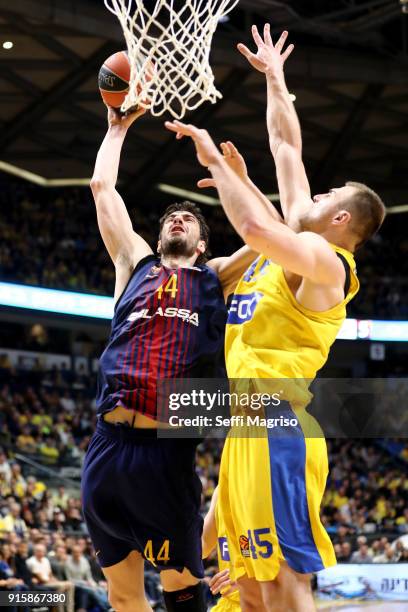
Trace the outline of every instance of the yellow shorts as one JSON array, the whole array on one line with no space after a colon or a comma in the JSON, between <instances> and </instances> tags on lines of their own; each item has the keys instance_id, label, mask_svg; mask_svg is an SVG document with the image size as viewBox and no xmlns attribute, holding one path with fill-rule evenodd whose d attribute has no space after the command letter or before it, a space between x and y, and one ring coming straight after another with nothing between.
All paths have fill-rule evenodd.
<instances>
[{"instance_id":1,"label":"yellow shorts","mask_svg":"<svg viewBox=\"0 0 408 612\"><path fill-rule=\"evenodd\" d=\"M226 597L221 597L213 608L211 608L211 612L241 612L241 608L239 600L239 593L236 598L234 596Z\"/></svg>"},{"instance_id":2,"label":"yellow shorts","mask_svg":"<svg viewBox=\"0 0 408 612\"><path fill-rule=\"evenodd\" d=\"M256 437L227 437L222 456L219 481L219 496L216 510L225 529L229 549L231 577L236 580L245 575L260 581L274 580L279 572L280 564L285 560L294 571L301 573L315 572L336 564L334 550L329 537L320 520L320 505L324 493L328 471L328 462L326 442L316 421L305 411L290 414L298 420L298 425L283 429L278 426L262 430L263 435Z\"/></svg>"}]
</instances>

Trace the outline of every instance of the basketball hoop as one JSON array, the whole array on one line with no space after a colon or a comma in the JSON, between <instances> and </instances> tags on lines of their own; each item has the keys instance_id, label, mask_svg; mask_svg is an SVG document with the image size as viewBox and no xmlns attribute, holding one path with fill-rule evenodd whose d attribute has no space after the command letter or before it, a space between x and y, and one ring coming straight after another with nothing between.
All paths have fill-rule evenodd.
<instances>
[{"instance_id":1,"label":"basketball hoop","mask_svg":"<svg viewBox=\"0 0 408 612\"><path fill-rule=\"evenodd\" d=\"M176 0L155 0L149 3L154 7L147 10L145 0L104 0L106 6L119 20L125 36L131 68L129 92L120 109L124 112L135 106L149 109L152 115L159 116L168 110L174 118L182 118L187 111L193 110L206 101L214 103L222 96L214 84L214 77L209 61L209 57L213 35L220 19L233 9L239 0L184 0L179 3L179 8L175 8Z\"/></svg>"}]
</instances>

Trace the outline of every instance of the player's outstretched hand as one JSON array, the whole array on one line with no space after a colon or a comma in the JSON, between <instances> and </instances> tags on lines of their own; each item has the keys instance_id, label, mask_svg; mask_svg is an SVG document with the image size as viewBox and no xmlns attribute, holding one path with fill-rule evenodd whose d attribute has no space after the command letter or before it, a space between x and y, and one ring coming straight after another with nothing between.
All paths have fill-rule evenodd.
<instances>
[{"instance_id":1,"label":"player's outstretched hand","mask_svg":"<svg viewBox=\"0 0 408 612\"><path fill-rule=\"evenodd\" d=\"M212 594L215 595L221 592L224 595L229 595L234 592L238 590L237 584L230 579L229 568L219 572L212 577L209 583L209 586Z\"/></svg>"},{"instance_id":2,"label":"player's outstretched hand","mask_svg":"<svg viewBox=\"0 0 408 612\"><path fill-rule=\"evenodd\" d=\"M146 109L140 108L133 112L122 113L113 107L107 106L108 112L108 123L110 127L115 126L120 126L127 129L139 118L146 113Z\"/></svg>"},{"instance_id":3,"label":"player's outstretched hand","mask_svg":"<svg viewBox=\"0 0 408 612\"><path fill-rule=\"evenodd\" d=\"M247 167L244 158L236 147L231 141L228 141L220 144L224 159L232 170L243 180L247 180L248 176ZM216 187L215 180L211 178L200 179L197 184L199 188Z\"/></svg>"},{"instance_id":4,"label":"player's outstretched hand","mask_svg":"<svg viewBox=\"0 0 408 612\"><path fill-rule=\"evenodd\" d=\"M238 45L238 49L247 59L252 66L257 70L263 73L271 73L282 72L284 64L286 60L292 52L294 48L293 44L289 45L284 52L283 49L288 35L288 31L284 31L275 45L273 43L270 31L270 25L265 23L263 37L260 35L256 26L252 26L252 33L254 41L257 46L257 53L250 52L250 49L240 42Z\"/></svg>"},{"instance_id":5,"label":"player's outstretched hand","mask_svg":"<svg viewBox=\"0 0 408 612\"><path fill-rule=\"evenodd\" d=\"M180 139L186 136L190 137L193 141L196 147L197 157L200 164L206 167L210 166L213 163L222 158L221 154L207 131L203 129L200 129L190 124L188 125L176 120L172 122L165 122L165 127L169 130L174 132L177 134L176 138Z\"/></svg>"}]
</instances>

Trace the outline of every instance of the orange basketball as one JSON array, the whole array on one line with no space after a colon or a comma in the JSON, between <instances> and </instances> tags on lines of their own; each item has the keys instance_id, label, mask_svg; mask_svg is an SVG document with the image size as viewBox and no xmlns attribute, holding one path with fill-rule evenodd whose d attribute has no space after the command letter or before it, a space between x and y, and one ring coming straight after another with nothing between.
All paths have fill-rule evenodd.
<instances>
[{"instance_id":1,"label":"orange basketball","mask_svg":"<svg viewBox=\"0 0 408 612\"><path fill-rule=\"evenodd\" d=\"M120 108L129 90L129 83L131 70L127 52L121 51L110 56L104 63L99 71L98 82L101 95L106 104L115 108ZM149 61L145 77L147 81L152 78L155 68L153 63ZM143 61L138 64L142 66Z\"/></svg>"},{"instance_id":2,"label":"orange basketball","mask_svg":"<svg viewBox=\"0 0 408 612\"><path fill-rule=\"evenodd\" d=\"M122 104L129 90L130 70L130 65L127 53L126 51L120 51L107 58L99 71L98 82L101 95L105 103L115 108L119 108Z\"/></svg>"}]
</instances>

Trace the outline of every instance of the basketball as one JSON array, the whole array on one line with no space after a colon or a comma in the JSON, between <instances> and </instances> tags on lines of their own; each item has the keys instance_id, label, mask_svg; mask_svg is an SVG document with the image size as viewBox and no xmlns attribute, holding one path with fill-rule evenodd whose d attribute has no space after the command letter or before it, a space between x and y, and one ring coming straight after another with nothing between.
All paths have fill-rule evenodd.
<instances>
[{"instance_id":1,"label":"basketball","mask_svg":"<svg viewBox=\"0 0 408 612\"><path fill-rule=\"evenodd\" d=\"M99 72L98 81L100 91L102 98L107 105L116 108L120 108L128 93L131 70L129 59L126 51L120 51L110 56L103 64ZM145 74L146 81L150 81L154 72L154 64L149 60ZM142 66L142 61L137 65ZM135 106L132 110L136 110Z\"/></svg>"},{"instance_id":2,"label":"basketball","mask_svg":"<svg viewBox=\"0 0 408 612\"><path fill-rule=\"evenodd\" d=\"M99 71L98 82L101 95L105 103L110 106L116 108L120 108L129 90L130 71L131 72L129 59L126 51L120 51L107 58Z\"/></svg>"}]
</instances>

